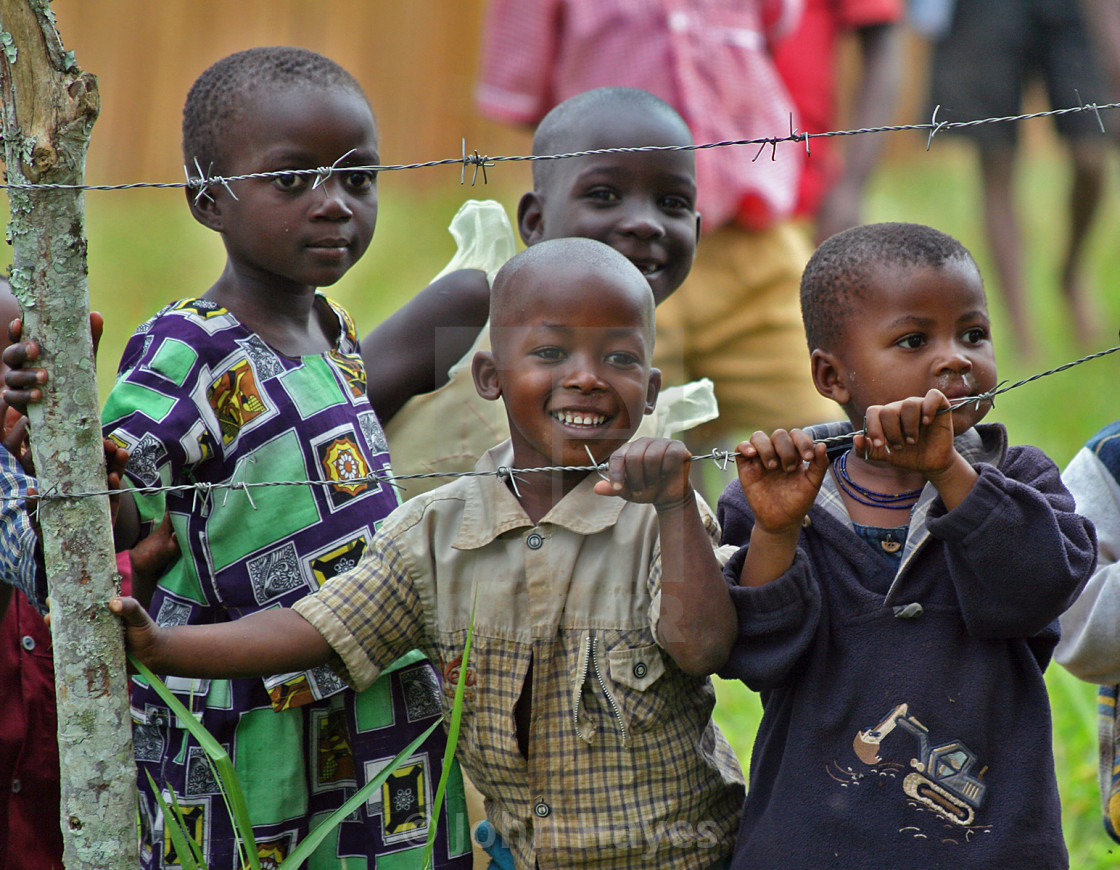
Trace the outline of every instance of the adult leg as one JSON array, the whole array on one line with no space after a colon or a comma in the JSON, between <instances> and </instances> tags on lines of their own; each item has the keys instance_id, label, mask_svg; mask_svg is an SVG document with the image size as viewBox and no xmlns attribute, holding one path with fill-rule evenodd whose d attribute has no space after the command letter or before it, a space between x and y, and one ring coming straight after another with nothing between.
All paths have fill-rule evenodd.
<instances>
[{"instance_id":1,"label":"adult leg","mask_svg":"<svg viewBox=\"0 0 1120 870\"><path fill-rule=\"evenodd\" d=\"M987 144L980 147L980 162L984 199L983 207L986 233L998 280L1020 351L1026 358L1032 356L1035 350L1033 330L1025 301L1022 272L1022 246L1014 193L1015 148L1010 146Z\"/></svg>"},{"instance_id":2,"label":"adult leg","mask_svg":"<svg viewBox=\"0 0 1120 870\"><path fill-rule=\"evenodd\" d=\"M1102 197L1106 171L1107 145L1102 136L1100 141L1093 139L1082 139L1071 141L1070 148L1073 176L1069 201L1070 215L1068 240L1061 275L1061 284L1072 320L1077 341L1083 346L1090 346L1097 333L1093 309L1082 269L1082 252Z\"/></svg>"}]
</instances>

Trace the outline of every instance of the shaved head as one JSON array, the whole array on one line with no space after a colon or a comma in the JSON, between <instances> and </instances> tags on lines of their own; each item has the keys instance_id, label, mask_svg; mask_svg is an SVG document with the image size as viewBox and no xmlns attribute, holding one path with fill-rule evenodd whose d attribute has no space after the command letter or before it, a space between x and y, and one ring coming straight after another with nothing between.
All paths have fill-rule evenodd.
<instances>
[{"instance_id":1,"label":"shaved head","mask_svg":"<svg viewBox=\"0 0 1120 870\"><path fill-rule=\"evenodd\" d=\"M493 329L519 325L524 311L546 289L565 285L590 275L637 302L642 313L641 326L653 335L655 301L648 282L634 264L616 250L600 242L585 238L563 238L539 243L528 248L509 260L500 270L494 281L491 296L492 343L495 337ZM560 320L573 313L569 310L557 310L556 315Z\"/></svg>"}]
</instances>

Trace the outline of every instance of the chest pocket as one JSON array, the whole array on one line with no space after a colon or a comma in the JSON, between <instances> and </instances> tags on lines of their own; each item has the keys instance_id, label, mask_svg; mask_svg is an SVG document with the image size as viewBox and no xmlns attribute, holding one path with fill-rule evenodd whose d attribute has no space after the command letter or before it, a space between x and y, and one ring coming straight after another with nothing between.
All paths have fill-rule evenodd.
<instances>
[{"instance_id":1,"label":"chest pocket","mask_svg":"<svg viewBox=\"0 0 1120 870\"><path fill-rule=\"evenodd\" d=\"M655 644L645 646L614 649L608 653L608 671L611 681L617 689L617 702L631 731L639 732L658 725L666 707L666 694L656 684L665 672L662 650Z\"/></svg>"}]
</instances>

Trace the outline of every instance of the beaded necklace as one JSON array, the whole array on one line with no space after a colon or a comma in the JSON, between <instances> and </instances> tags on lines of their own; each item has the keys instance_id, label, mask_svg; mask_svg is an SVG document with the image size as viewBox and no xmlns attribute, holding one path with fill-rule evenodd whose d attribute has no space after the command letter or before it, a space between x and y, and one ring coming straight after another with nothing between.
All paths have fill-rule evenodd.
<instances>
[{"instance_id":1,"label":"beaded necklace","mask_svg":"<svg viewBox=\"0 0 1120 870\"><path fill-rule=\"evenodd\" d=\"M855 501L866 506L896 510L909 510L921 495L922 487L905 492L896 494L879 493L861 486L852 480L847 472L847 461L850 450L840 455L834 462L833 466L839 486L843 492Z\"/></svg>"}]
</instances>

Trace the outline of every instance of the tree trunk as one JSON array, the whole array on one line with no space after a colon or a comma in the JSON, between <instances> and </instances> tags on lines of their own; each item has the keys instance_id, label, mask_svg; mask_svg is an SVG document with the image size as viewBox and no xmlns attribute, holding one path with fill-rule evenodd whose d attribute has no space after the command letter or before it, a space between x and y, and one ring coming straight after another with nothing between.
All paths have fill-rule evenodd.
<instances>
[{"instance_id":1,"label":"tree trunk","mask_svg":"<svg viewBox=\"0 0 1120 870\"><path fill-rule=\"evenodd\" d=\"M117 587L108 500L102 496L43 501L39 514L52 606L52 625L58 705L64 859L67 870L133 870L138 864L135 778L125 665L120 626L106 606ZM51 378L42 403L31 408L32 442L40 493L105 490L105 471L90 330L83 192L67 190L10 190L9 240L13 248L12 287L24 310L24 335L38 340ZM0 118L8 183L81 184L91 128L100 109L95 79L77 68L73 55L62 48L48 0L0 0Z\"/></svg>"}]
</instances>

